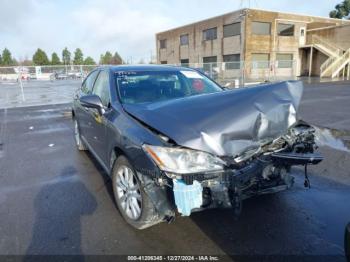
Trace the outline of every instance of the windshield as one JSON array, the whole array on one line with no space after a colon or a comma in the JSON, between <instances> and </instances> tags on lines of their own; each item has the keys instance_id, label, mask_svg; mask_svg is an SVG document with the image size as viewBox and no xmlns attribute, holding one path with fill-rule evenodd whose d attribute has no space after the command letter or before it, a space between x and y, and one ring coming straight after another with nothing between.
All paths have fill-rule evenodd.
<instances>
[{"instance_id":1,"label":"windshield","mask_svg":"<svg viewBox=\"0 0 350 262\"><path fill-rule=\"evenodd\" d=\"M123 72L117 72L116 75L118 90L120 97L122 103L129 104L156 102L191 96L223 91L222 88L205 76L195 71L161 71L137 72L125 71Z\"/></svg>"}]
</instances>

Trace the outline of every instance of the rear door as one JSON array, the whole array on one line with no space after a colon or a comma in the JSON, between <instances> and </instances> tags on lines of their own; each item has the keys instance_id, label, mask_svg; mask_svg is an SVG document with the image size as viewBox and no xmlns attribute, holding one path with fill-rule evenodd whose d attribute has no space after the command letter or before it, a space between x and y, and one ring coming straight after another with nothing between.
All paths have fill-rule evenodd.
<instances>
[{"instance_id":1,"label":"rear door","mask_svg":"<svg viewBox=\"0 0 350 262\"><path fill-rule=\"evenodd\" d=\"M104 112L101 116L97 111L94 117L92 135L91 145L93 149L103 163L108 167L108 161L107 157L108 153L108 142L106 129L109 122L108 116L111 111L110 96L110 91L109 70L102 70L98 76L94 85L92 93L100 97L101 100L104 107Z\"/></svg>"}]
</instances>

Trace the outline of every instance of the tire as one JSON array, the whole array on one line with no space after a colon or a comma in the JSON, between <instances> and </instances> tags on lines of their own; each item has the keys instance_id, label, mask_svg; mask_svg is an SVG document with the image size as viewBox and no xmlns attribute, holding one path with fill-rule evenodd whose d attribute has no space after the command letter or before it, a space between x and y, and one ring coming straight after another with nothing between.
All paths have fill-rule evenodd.
<instances>
[{"instance_id":1,"label":"tire","mask_svg":"<svg viewBox=\"0 0 350 262\"><path fill-rule=\"evenodd\" d=\"M113 190L116 203L119 211L127 223L139 230L147 228L163 221L160 217L150 199L144 190L133 168L125 156L118 157L113 166L112 173Z\"/></svg>"},{"instance_id":2,"label":"tire","mask_svg":"<svg viewBox=\"0 0 350 262\"><path fill-rule=\"evenodd\" d=\"M78 123L76 119L74 119L74 134L76 145L79 151L83 151L87 150L87 149L84 144L82 140L81 141L80 131Z\"/></svg>"}]
</instances>

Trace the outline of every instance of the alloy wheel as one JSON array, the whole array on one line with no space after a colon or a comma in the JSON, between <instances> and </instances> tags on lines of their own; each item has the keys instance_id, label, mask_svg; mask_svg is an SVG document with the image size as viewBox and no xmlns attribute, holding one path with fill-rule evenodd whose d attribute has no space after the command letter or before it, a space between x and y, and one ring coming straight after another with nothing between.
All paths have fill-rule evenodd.
<instances>
[{"instance_id":1,"label":"alloy wheel","mask_svg":"<svg viewBox=\"0 0 350 262\"><path fill-rule=\"evenodd\" d=\"M141 216L142 206L142 197L139 185L134 173L129 167L123 165L118 168L116 180L115 185L117 196L119 200L121 208L122 208L124 213L132 220L137 220Z\"/></svg>"}]
</instances>

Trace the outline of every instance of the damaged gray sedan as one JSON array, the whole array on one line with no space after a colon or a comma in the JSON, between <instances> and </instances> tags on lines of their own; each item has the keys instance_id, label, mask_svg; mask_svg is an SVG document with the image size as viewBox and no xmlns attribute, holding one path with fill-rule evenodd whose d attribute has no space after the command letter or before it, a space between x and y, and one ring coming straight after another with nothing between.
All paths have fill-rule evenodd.
<instances>
[{"instance_id":1,"label":"damaged gray sedan","mask_svg":"<svg viewBox=\"0 0 350 262\"><path fill-rule=\"evenodd\" d=\"M165 66L118 66L99 68L91 72L85 80L74 101L72 110L75 128L75 136L77 147L81 150L89 150L111 177L116 204L121 214L129 224L141 230L163 221L173 221L177 212L187 217L193 212L211 208L232 208L236 213L240 213L242 200L253 196L286 190L293 185L294 180L291 174L291 167L297 165L305 166L305 187L310 186L307 174L307 166L322 161L322 156L315 152L314 129L306 123L298 120L297 113L303 90L302 83L295 81L283 82L236 90L225 90L203 74L188 68Z\"/></svg>"}]
</instances>

